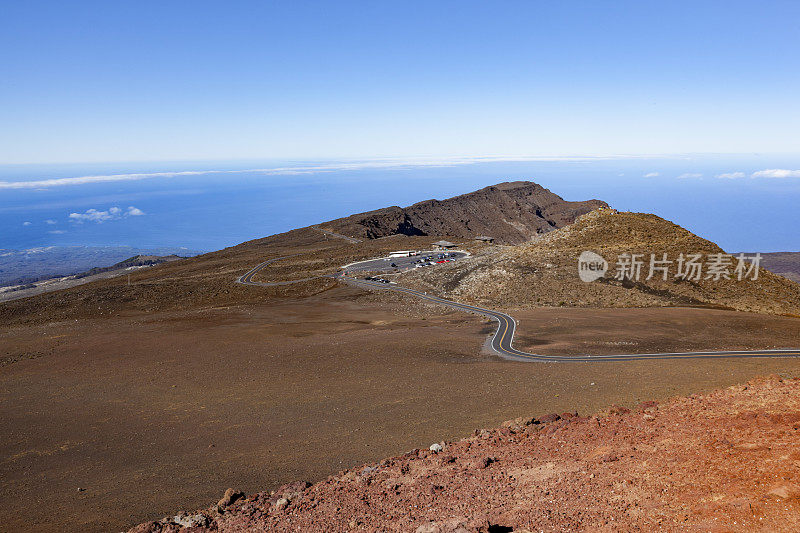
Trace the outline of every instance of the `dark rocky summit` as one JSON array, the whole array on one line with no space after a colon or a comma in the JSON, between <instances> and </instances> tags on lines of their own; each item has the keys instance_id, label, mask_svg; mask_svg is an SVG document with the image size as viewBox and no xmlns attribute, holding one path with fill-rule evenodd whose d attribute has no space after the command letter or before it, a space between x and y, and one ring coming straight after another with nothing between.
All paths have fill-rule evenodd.
<instances>
[{"instance_id":1,"label":"dark rocky summit","mask_svg":"<svg viewBox=\"0 0 800 533\"><path fill-rule=\"evenodd\" d=\"M505 244L516 244L530 240L533 236L559 228L571 223L579 216L601 207L607 207L607 203L597 200L575 202L567 201L538 184L526 181L503 183L444 200L426 200L405 208L395 206L350 216L319 225L321 229L357 238L371 239L400 234L412 236L438 235L465 238L473 238L480 235L490 236L497 242Z\"/></svg>"}]
</instances>

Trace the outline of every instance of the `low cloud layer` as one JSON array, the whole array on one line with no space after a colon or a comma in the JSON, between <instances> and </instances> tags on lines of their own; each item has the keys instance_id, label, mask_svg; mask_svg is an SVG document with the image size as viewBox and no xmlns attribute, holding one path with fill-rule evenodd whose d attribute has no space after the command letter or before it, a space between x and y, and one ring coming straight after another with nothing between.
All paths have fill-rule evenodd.
<instances>
[{"instance_id":1,"label":"low cloud layer","mask_svg":"<svg viewBox=\"0 0 800 533\"><path fill-rule=\"evenodd\" d=\"M754 179L763 178L777 179L796 178L800 178L800 170L778 169L766 169L754 172L749 176ZM748 177L745 172L738 171L736 172L723 173L716 175L717 178L724 179L740 179Z\"/></svg>"},{"instance_id":2,"label":"low cloud layer","mask_svg":"<svg viewBox=\"0 0 800 533\"><path fill-rule=\"evenodd\" d=\"M647 173L642 177L649 178L657 177L661 174L658 172L649 172L651 173Z\"/></svg>"},{"instance_id":3,"label":"low cloud layer","mask_svg":"<svg viewBox=\"0 0 800 533\"><path fill-rule=\"evenodd\" d=\"M685 173L678 176L676 177L679 179L685 179L700 178L704 175L701 173Z\"/></svg>"},{"instance_id":4,"label":"low cloud layer","mask_svg":"<svg viewBox=\"0 0 800 533\"><path fill-rule=\"evenodd\" d=\"M754 172L752 175L753 178L800 178L800 170L776 169L766 169L760 171Z\"/></svg>"},{"instance_id":5,"label":"low cloud layer","mask_svg":"<svg viewBox=\"0 0 800 533\"><path fill-rule=\"evenodd\" d=\"M743 172L731 172L729 173L725 173L719 174L715 177L722 179L737 179L746 177L746 174Z\"/></svg>"},{"instance_id":6,"label":"low cloud layer","mask_svg":"<svg viewBox=\"0 0 800 533\"><path fill-rule=\"evenodd\" d=\"M70 213L68 217L70 221L77 223L92 222L101 223L107 221L120 219L133 216L142 216L146 214L143 211L131 205L125 210L115 206L105 210L89 209L83 213Z\"/></svg>"},{"instance_id":7,"label":"low cloud layer","mask_svg":"<svg viewBox=\"0 0 800 533\"><path fill-rule=\"evenodd\" d=\"M492 162L510 162L533 161L547 162L568 161L592 161L636 158L640 156L617 155L613 156L585 156L581 157L559 156L500 156L462 157L427 159L384 159L348 162L308 166L284 167L238 170L200 170L173 172L163 172L84 176L28 181L0 181L0 189L37 189L108 182L131 181L159 178L168 178L220 174L236 174L253 173L265 175L300 175L352 170L377 169L398 169L418 167L447 167Z\"/></svg>"}]
</instances>

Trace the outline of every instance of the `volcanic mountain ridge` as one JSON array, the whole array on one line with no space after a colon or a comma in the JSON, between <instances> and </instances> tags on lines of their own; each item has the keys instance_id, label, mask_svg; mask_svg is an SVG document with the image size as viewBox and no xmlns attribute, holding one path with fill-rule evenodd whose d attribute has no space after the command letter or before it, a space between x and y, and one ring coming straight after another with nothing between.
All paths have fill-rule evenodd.
<instances>
[{"instance_id":1,"label":"volcanic mountain ridge","mask_svg":"<svg viewBox=\"0 0 800 533\"><path fill-rule=\"evenodd\" d=\"M321 229L355 238L372 239L398 234L413 236L443 235L461 238L472 238L482 235L491 237L498 243L517 244L527 241L539 234L543 234L571 223L579 216L601 207L608 207L604 201L592 200L575 202L567 201L538 184L527 181L517 181L497 184L466 194L443 200L426 200L405 208L394 206L354 215L320 224Z\"/></svg>"},{"instance_id":2,"label":"volcanic mountain ridge","mask_svg":"<svg viewBox=\"0 0 800 533\"><path fill-rule=\"evenodd\" d=\"M668 306L713 307L772 314L800 315L800 285L761 267L755 280L752 275L741 280L733 273L738 259L732 257L728 279L706 279L707 270L698 280L678 278L676 261L680 254L702 254L706 261L710 254L725 253L719 246L655 215L601 209L581 216L572 224L517 246L488 247L470 258L433 269L419 269L402 276L402 284L463 302L498 308L557 306L590 307L661 307ZM578 258L583 251L595 251L608 261L609 269L602 278L591 283L582 282L577 273ZM642 254L644 263L639 280L615 280L615 264L620 254ZM662 258L664 253L673 263L666 281L660 273L648 280L650 255Z\"/></svg>"}]
</instances>

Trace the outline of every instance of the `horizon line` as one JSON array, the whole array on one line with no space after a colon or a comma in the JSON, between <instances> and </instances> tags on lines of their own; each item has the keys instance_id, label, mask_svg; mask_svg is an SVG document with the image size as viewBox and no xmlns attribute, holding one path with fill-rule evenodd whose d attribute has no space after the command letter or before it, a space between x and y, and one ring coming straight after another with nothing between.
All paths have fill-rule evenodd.
<instances>
[{"instance_id":1,"label":"horizon line","mask_svg":"<svg viewBox=\"0 0 800 533\"><path fill-rule=\"evenodd\" d=\"M400 169L412 167L449 167L496 162L539 162L600 161L634 159L663 158L672 159L719 155L749 155L744 153L730 154L708 152L703 153L651 154L573 155L511 155L391 157L362 158L358 159L300 160L284 160L284 166L268 168L233 169L210 169L104 174L12 181L0 181L0 189L43 189L52 187L71 186L96 183L126 181L134 181L157 178L171 178L184 176L222 174L258 173L266 175L305 175L350 170L377 169ZM37 166L42 164L11 164L0 167ZM252 161L256 160L229 160L228 163ZM220 160L206 160L206 162L225 163ZM82 163L60 163L64 165L79 165ZM103 163L83 163L87 165ZM59 165L54 163L43 166ZM314 165L307 164L315 161ZM153 160L152 164L159 164ZM299 163L293 166L292 162ZM116 164L111 162L104 164Z\"/></svg>"}]
</instances>

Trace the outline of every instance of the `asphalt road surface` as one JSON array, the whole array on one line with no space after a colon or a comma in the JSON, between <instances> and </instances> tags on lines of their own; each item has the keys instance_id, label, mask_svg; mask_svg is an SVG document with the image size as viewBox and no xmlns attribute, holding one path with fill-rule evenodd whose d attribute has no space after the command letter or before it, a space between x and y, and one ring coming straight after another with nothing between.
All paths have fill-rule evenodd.
<instances>
[{"instance_id":1,"label":"asphalt road surface","mask_svg":"<svg viewBox=\"0 0 800 533\"><path fill-rule=\"evenodd\" d=\"M532 362L613 362L650 359L696 359L719 358L757 358L800 357L800 349L789 348L785 349L742 351L722 351L600 355L567 356L541 355L524 352L513 348L513 340L516 328L516 323L513 317L501 312L451 301L419 291L394 284L388 284L349 277L340 271L334 278L342 282L368 290L389 290L403 293L459 310L484 316L498 322L498 328L491 341L491 349L500 356L512 360ZM244 285L267 286L283 285L310 280L315 278L270 283L253 281L252 277L259 271L274 262L301 254L295 254L271 259L261 263L240 277L235 281ZM379 259L359 263L347 267L346 272L357 270L364 271L380 270L372 267L384 264L385 260ZM392 259L389 263L402 259L408 260L407 269L418 257ZM360 267L367 264L367 268L352 269L352 266ZM463 257L467 255L456 251Z\"/></svg>"},{"instance_id":2,"label":"asphalt road surface","mask_svg":"<svg viewBox=\"0 0 800 533\"><path fill-rule=\"evenodd\" d=\"M336 278L346 283L368 289L390 290L400 292L460 310L488 317L498 322L499 326L491 341L491 349L504 358L521 361L544 362L606 362L651 359L678 359L733 358L800 357L800 349L787 349L744 351L722 351L633 354L566 356L538 355L520 351L512 347L516 324L512 316L500 312L447 300L418 291L396 285L389 285L377 282L355 279L340 276Z\"/></svg>"},{"instance_id":3,"label":"asphalt road surface","mask_svg":"<svg viewBox=\"0 0 800 533\"><path fill-rule=\"evenodd\" d=\"M319 276L279 282L261 282L253 281L252 277L261 270L270 264L280 260L303 254L293 254L290 255L274 258L261 263L237 279L236 282L241 284L257 286L276 286L287 285L295 283L317 279Z\"/></svg>"},{"instance_id":4,"label":"asphalt road surface","mask_svg":"<svg viewBox=\"0 0 800 533\"><path fill-rule=\"evenodd\" d=\"M359 243L362 242L358 239L340 234L324 230L318 227L313 227L318 231L328 236L335 238L341 239L351 243Z\"/></svg>"},{"instance_id":5,"label":"asphalt road surface","mask_svg":"<svg viewBox=\"0 0 800 533\"><path fill-rule=\"evenodd\" d=\"M413 268L418 264L417 261L423 258L430 257L432 262L440 261L439 255L446 254L448 259L458 260L468 256L468 253L457 251L448 252L438 251L427 251L415 256L405 257L385 258L363 261L349 265L344 269L346 273L355 272L390 272L407 270ZM432 268L436 265L431 266L422 268ZM393 263L397 267L391 267Z\"/></svg>"}]
</instances>

